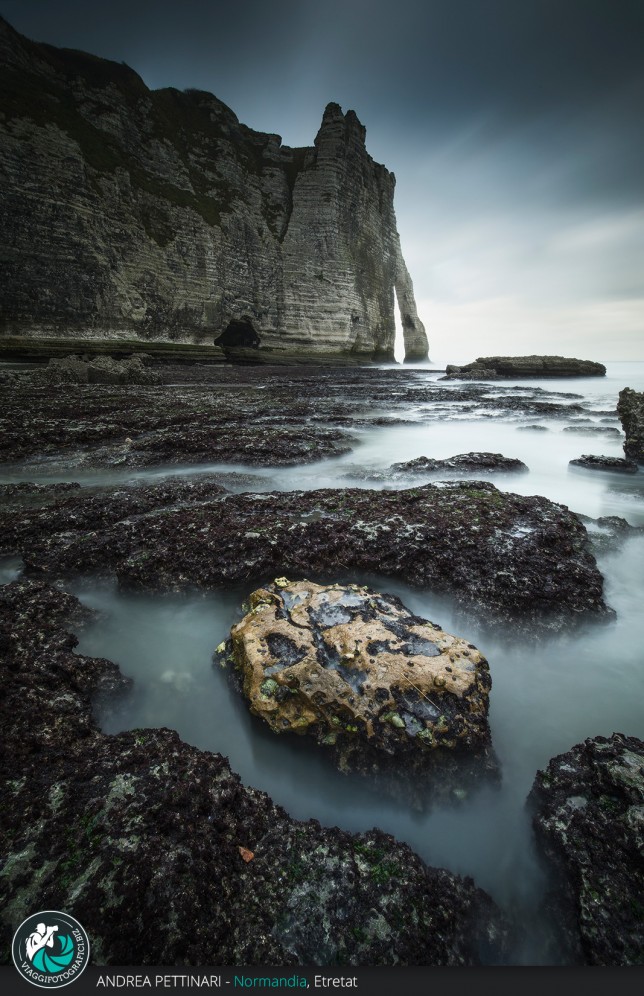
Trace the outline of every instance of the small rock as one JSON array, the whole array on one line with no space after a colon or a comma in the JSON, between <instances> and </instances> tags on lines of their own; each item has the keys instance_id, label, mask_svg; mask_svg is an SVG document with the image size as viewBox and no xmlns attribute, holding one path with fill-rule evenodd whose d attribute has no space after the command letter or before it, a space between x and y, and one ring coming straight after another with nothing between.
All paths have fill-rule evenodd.
<instances>
[{"instance_id":1,"label":"small rock","mask_svg":"<svg viewBox=\"0 0 644 996\"><path fill-rule=\"evenodd\" d=\"M563 432L575 433L582 435L599 435L609 437L614 437L618 438L622 435L617 428L613 427L582 424L577 424L564 427Z\"/></svg>"},{"instance_id":2,"label":"small rock","mask_svg":"<svg viewBox=\"0 0 644 996\"><path fill-rule=\"evenodd\" d=\"M418 473L467 470L479 473L486 473L495 471L508 472L527 472L529 468L519 459L506 457L501 454L485 452L472 452L458 455L442 460L434 459L422 456L410 461L393 464L390 469L394 473Z\"/></svg>"},{"instance_id":3,"label":"small rock","mask_svg":"<svg viewBox=\"0 0 644 996\"><path fill-rule=\"evenodd\" d=\"M632 474L637 472L638 468L637 464L633 461L625 459L606 456L587 454L569 461L569 466L577 466L593 470L601 470Z\"/></svg>"}]
</instances>

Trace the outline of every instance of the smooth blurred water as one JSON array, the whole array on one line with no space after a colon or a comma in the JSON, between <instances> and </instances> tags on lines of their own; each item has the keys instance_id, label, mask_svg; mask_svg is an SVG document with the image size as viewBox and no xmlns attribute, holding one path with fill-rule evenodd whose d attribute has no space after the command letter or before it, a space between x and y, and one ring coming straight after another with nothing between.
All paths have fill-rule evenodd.
<instances>
[{"instance_id":1,"label":"smooth blurred water","mask_svg":"<svg viewBox=\"0 0 644 996\"><path fill-rule=\"evenodd\" d=\"M357 576L353 579L398 594L410 609L475 643L489 658L492 676L490 726L504 774L500 788L485 787L457 806L440 806L422 814L384 797L363 780L339 774L320 751L302 740L275 737L253 718L211 658L215 646L226 637L247 591L241 588L202 596L143 596L119 593L116 588L87 579L75 589L85 603L101 611L98 620L80 633L79 652L114 659L135 682L132 693L100 714L99 721L107 732L146 726L169 726L194 745L226 754L245 783L265 790L294 816L358 831L376 825L410 844L429 863L471 876L529 929L526 942L514 953L517 963L552 962L559 958L547 925L535 914L545 881L535 854L525 802L537 769L584 738L618 732L644 738L644 537L636 536L599 562L606 579L607 601L617 610L616 622L538 641L515 639L511 630L484 634L473 619L463 616L450 600L414 590L389 579ZM256 489L355 486L383 487L366 482L363 475L421 455L441 458L474 450L485 450L523 459L531 472L490 476L497 486L523 494L541 494L591 516L621 515L634 525L644 525L644 472L631 476L570 469L567 461L584 453L622 456L622 440L564 433L570 418L541 419L511 414L507 418L467 417L361 431L357 448L346 456L306 467L260 470L246 469ZM614 409L618 391L625 385L644 388L644 365L630 365L599 381L543 382L544 390L581 393L597 413ZM180 469L182 473L238 471L239 466ZM526 422L546 424L548 432L517 431ZM433 479L427 475L384 485L402 487ZM128 476L153 478L176 468ZM230 479L228 483L236 491L250 486ZM107 474L93 478L114 481L118 475Z\"/></svg>"}]
</instances>

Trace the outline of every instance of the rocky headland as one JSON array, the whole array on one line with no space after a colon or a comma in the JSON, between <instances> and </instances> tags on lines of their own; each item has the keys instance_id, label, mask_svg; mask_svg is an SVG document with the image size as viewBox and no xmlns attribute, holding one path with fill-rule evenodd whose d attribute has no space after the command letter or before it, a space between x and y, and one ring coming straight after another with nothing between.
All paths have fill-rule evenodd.
<instances>
[{"instance_id":1,"label":"rocky headland","mask_svg":"<svg viewBox=\"0 0 644 996\"><path fill-rule=\"evenodd\" d=\"M329 103L312 147L285 148L278 135L258 133L240 123L232 110L208 92L167 88L151 92L132 68L87 54L31 42L0 19L0 79L3 95L0 129L0 165L4 174L0 222L11 251L0 260L1 342L14 356L43 341L95 342L208 346L211 358L342 360L394 359L394 288L401 313L407 360L427 357L427 339L415 305L412 285L401 251L393 204L395 178L385 167L374 162L365 148L365 129L354 112Z\"/></svg>"}]
</instances>

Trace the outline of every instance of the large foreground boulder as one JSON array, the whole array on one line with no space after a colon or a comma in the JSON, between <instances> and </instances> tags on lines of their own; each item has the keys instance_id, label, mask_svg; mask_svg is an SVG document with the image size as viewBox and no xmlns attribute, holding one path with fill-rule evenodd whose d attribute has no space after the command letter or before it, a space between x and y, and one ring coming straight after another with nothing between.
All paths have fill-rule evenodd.
<instances>
[{"instance_id":1,"label":"large foreground boulder","mask_svg":"<svg viewBox=\"0 0 644 996\"><path fill-rule=\"evenodd\" d=\"M534 812L533 822L538 844L552 866L553 888L550 897L550 911L576 962L603 966L644 964L644 743L636 738L614 733L611 738L599 737L589 739L550 761L546 770L538 772L529 800Z\"/></svg>"},{"instance_id":2,"label":"large foreground boulder","mask_svg":"<svg viewBox=\"0 0 644 996\"><path fill-rule=\"evenodd\" d=\"M110 737L99 732L92 717L92 696L128 692L115 664L74 654L75 637L66 631L67 619L83 615L78 600L42 583L17 581L0 590L1 683L0 720L2 727L0 835L0 941L3 961L8 959L12 934L24 918L39 909L62 909L78 918L90 936L93 962L100 965L464 965L504 961L507 950L507 927L494 902L471 881L427 866L406 846L376 829L359 836L292 819L263 792L244 787L222 756L191 748L169 730L140 729Z\"/></svg>"},{"instance_id":3,"label":"large foreground boulder","mask_svg":"<svg viewBox=\"0 0 644 996\"><path fill-rule=\"evenodd\" d=\"M460 790L459 779L483 768L494 769L487 718L490 681L488 662L471 643L442 631L440 627L409 612L398 598L355 585L320 585L307 581L290 582L282 578L250 595L250 611L232 628L229 650L251 711L264 720L275 733L307 734L331 750L341 769L352 769L392 777L395 785L412 782L415 798L425 802L439 790L442 796Z\"/></svg>"},{"instance_id":4,"label":"large foreground boulder","mask_svg":"<svg viewBox=\"0 0 644 996\"><path fill-rule=\"evenodd\" d=\"M624 444L624 452L626 457L640 464L644 464L644 392L637 392L629 388L624 388L619 395L617 410L626 438Z\"/></svg>"},{"instance_id":5,"label":"large foreground boulder","mask_svg":"<svg viewBox=\"0 0 644 996\"><path fill-rule=\"evenodd\" d=\"M479 357L472 363L461 366L448 365L446 369L447 376L441 379L469 379L524 378L605 376L606 368L603 364L593 361L557 356L528 355L530 356L507 356Z\"/></svg>"}]
</instances>

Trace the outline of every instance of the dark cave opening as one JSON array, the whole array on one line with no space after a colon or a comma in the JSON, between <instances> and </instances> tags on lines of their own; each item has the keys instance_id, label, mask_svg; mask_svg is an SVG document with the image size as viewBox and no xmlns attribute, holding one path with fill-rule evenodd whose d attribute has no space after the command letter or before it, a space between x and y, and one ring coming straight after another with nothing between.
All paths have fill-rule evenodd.
<instances>
[{"instance_id":1,"label":"dark cave opening","mask_svg":"<svg viewBox=\"0 0 644 996\"><path fill-rule=\"evenodd\" d=\"M224 331L214 340L214 344L223 348L253 348L258 349L260 344L260 338L251 321L247 317L242 319L230 321Z\"/></svg>"}]
</instances>

